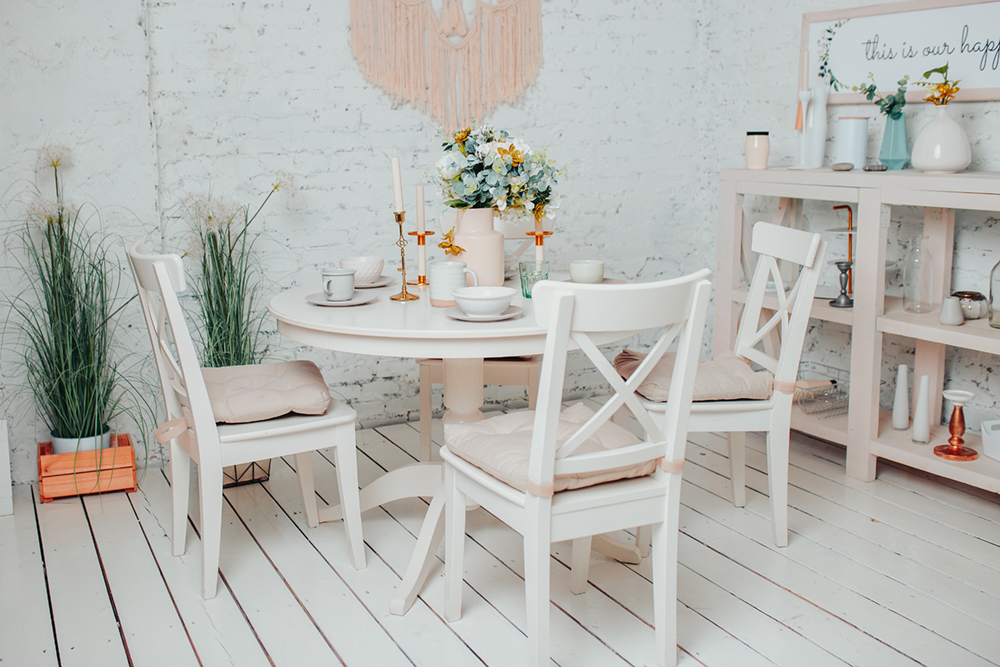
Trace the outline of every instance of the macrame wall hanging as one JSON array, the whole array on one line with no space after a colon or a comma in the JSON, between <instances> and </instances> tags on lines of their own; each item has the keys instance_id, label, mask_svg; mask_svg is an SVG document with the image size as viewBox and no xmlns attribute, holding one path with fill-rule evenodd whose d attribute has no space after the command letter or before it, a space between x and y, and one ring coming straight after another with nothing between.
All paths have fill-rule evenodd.
<instances>
[{"instance_id":1,"label":"macrame wall hanging","mask_svg":"<svg viewBox=\"0 0 1000 667\"><path fill-rule=\"evenodd\" d=\"M481 120L501 103L515 101L536 78L542 60L541 0L477 0L473 19L467 23L461 0L442 0L440 15L433 9L432 0L351 0L351 34L352 50L364 77L396 99L413 104L432 115L447 131L453 131L475 119Z\"/></svg>"}]
</instances>

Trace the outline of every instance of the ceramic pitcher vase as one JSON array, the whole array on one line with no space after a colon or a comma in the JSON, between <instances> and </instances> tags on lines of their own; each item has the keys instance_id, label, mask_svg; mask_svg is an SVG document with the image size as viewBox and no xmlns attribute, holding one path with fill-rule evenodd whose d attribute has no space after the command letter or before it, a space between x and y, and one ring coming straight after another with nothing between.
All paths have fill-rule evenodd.
<instances>
[{"instance_id":1,"label":"ceramic pitcher vase","mask_svg":"<svg viewBox=\"0 0 1000 667\"><path fill-rule=\"evenodd\" d=\"M953 173L964 170L971 164L971 152L969 139L965 131L948 113L948 105L939 105L937 115L926 124L917 136L913 148L911 162L914 168L925 172L936 173Z\"/></svg>"},{"instance_id":2,"label":"ceramic pitcher vase","mask_svg":"<svg viewBox=\"0 0 1000 667\"><path fill-rule=\"evenodd\" d=\"M458 211L453 243L464 250L454 257L455 261L465 262L469 269L475 272L479 278L479 284L485 286L501 286L504 281L504 235L494 229L493 219L494 213L492 207L479 209L466 209Z\"/></svg>"}]
</instances>

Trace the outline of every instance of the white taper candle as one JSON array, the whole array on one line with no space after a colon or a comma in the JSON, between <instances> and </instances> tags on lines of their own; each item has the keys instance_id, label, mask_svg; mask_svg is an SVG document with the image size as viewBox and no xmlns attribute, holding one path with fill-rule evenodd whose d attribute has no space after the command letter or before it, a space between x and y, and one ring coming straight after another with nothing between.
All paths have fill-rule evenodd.
<instances>
[{"instance_id":1,"label":"white taper candle","mask_svg":"<svg viewBox=\"0 0 1000 667\"><path fill-rule=\"evenodd\" d=\"M400 212L404 211L399 161L399 157L392 157L391 160L395 212Z\"/></svg>"}]
</instances>

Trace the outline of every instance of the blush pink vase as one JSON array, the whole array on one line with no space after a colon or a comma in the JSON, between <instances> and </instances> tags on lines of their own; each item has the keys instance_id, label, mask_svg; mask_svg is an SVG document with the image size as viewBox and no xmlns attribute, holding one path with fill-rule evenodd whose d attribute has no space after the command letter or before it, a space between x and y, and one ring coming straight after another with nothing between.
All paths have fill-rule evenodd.
<instances>
[{"instance_id":1,"label":"blush pink vase","mask_svg":"<svg viewBox=\"0 0 1000 667\"><path fill-rule=\"evenodd\" d=\"M494 229L493 222L494 213L492 208L466 209L458 211L455 234L453 243L465 250L454 257L454 261L465 262L469 269L475 272L479 279L479 284L485 286L501 286L504 281L504 235Z\"/></svg>"}]
</instances>

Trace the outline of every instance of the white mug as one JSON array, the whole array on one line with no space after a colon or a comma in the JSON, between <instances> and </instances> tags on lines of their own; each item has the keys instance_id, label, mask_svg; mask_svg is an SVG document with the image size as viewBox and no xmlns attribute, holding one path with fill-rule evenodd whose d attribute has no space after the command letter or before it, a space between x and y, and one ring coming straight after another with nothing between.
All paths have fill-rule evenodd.
<instances>
[{"instance_id":1,"label":"white mug","mask_svg":"<svg viewBox=\"0 0 1000 667\"><path fill-rule=\"evenodd\" d=\"M346 301L353 298L355 286L354 281L355 269L331 268L323 271L322 278L323 289L325 296L328 301Z\"/></svg>"},{"instance_id":2,"label":"white mug","mask_svg":"<svg viewBox=\"0 0 1000 667\"><path fill-rule=\"evenodd\" d=\"M474 287L479 285L479 279L475 272L467 268L466 263L453 261L441 261L432 263L429 269L430 297L431 306L444 308L458 305L451 291L467 286L466 274L471 275Z\"/></svg>"}]
</instances>

